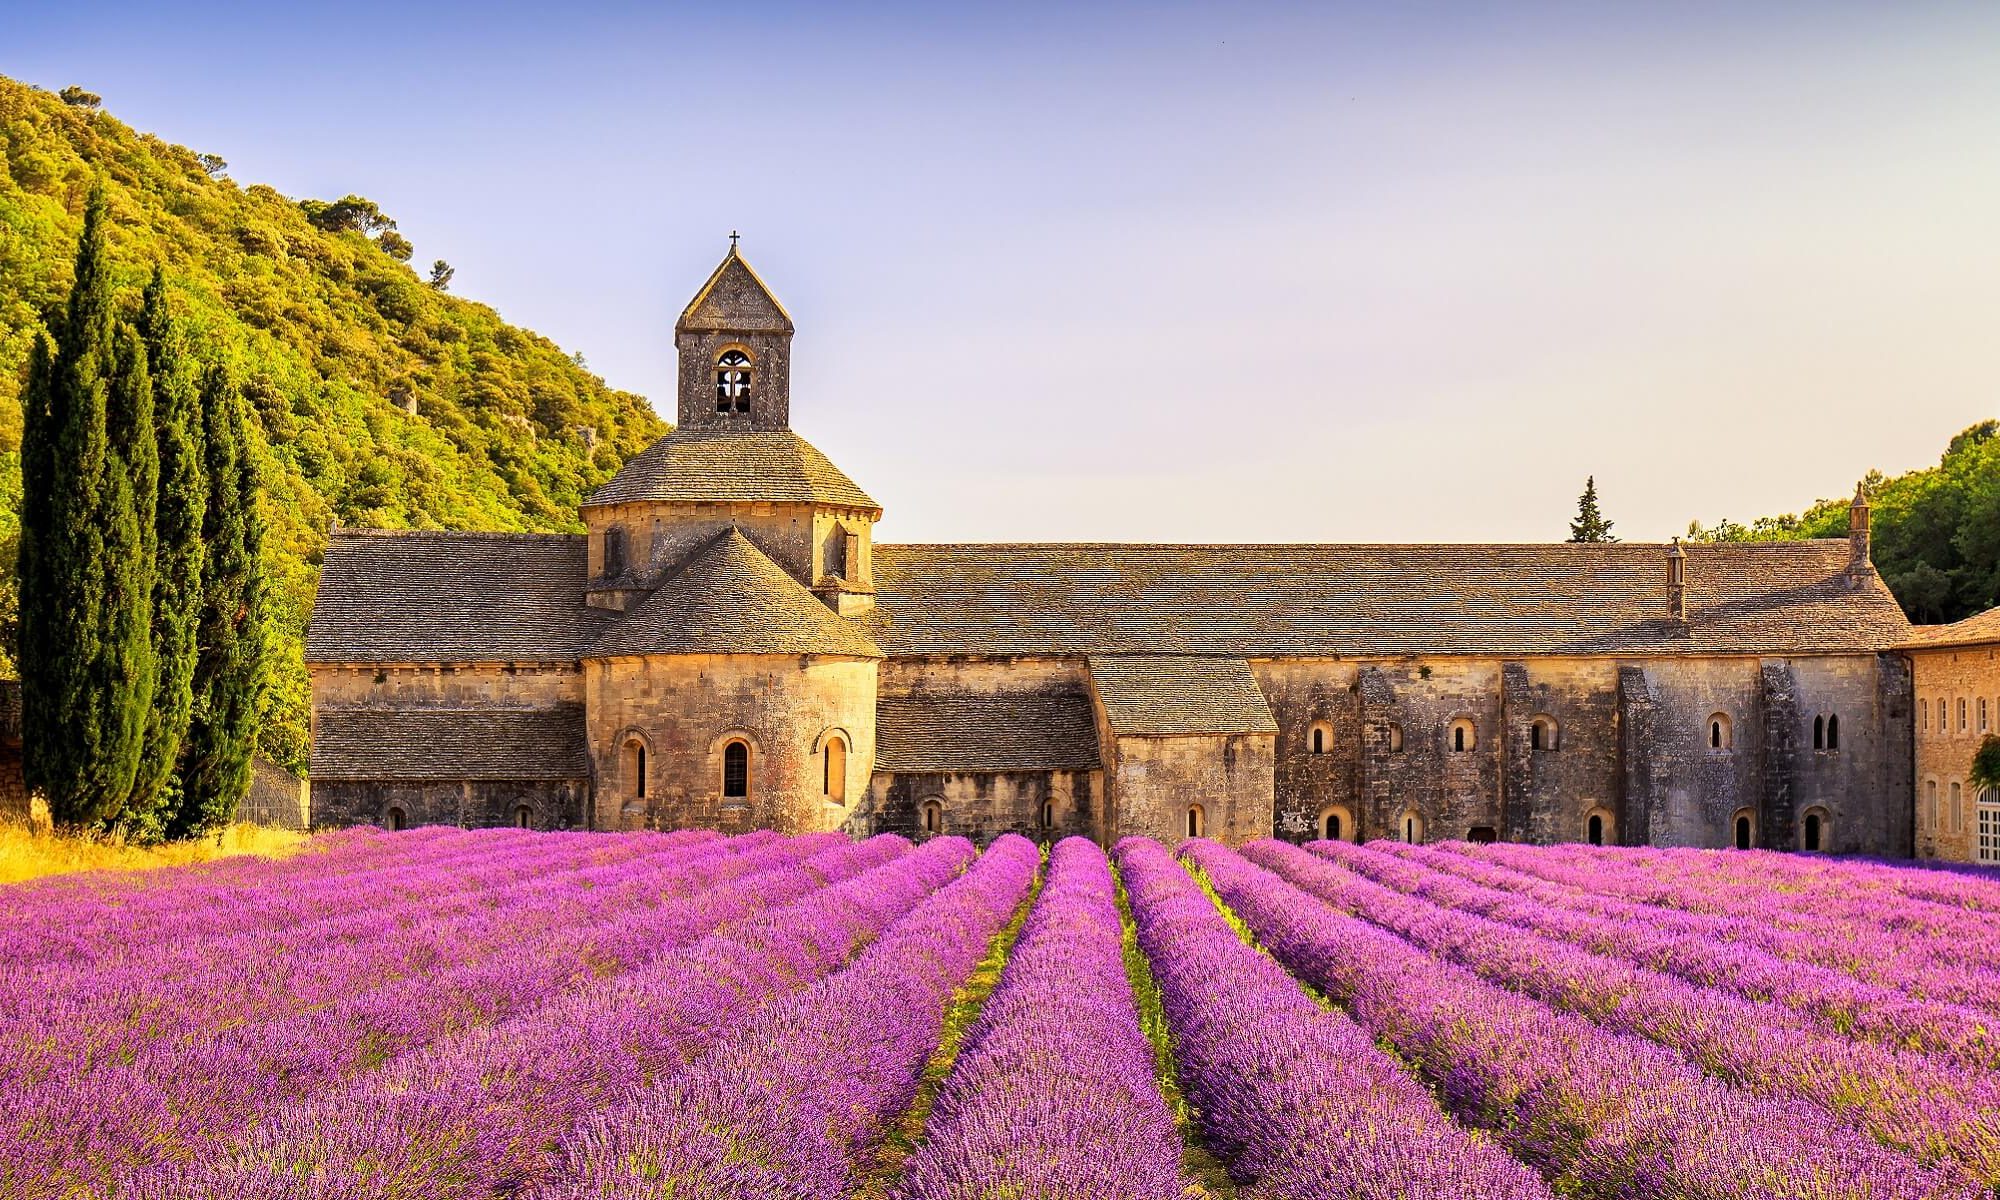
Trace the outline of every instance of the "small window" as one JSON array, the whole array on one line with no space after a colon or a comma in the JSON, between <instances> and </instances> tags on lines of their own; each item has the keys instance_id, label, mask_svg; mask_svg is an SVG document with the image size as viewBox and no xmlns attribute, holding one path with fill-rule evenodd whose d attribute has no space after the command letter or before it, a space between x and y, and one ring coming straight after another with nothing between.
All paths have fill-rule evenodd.
<instances>
[{"instance_id":1,"label":"small window","mask_svg":"<svg viewBox=\"0 0 2000 1200\"><path fill-rule=\"evenodd\" d=\"M1318 832L1325 839L1331 841L1354 841L1357 832L1351 811L1345 805L1326 805L1319 814Z\"/></svg>"},{"instance_id":2,"label":"small window","mask_svg":"<svg viewBox=\"0 0 2000 1200\"><path fill-rule=\"evenodd\" d=\"M1424 821L1422 815L1414 810L1407 810L1403 816L1400 827L1403 842L1413 844L1424 841Z\"/></svg>"},{"instance_id":3,"label":"small window","mask_svg":"<svg viewBox=\"0 0 2000 1200\"><path fill-rule=\"evenodd\" d=\"M644 799L647 795L647 755L644 743L633 737L625 743L624 768L627 789L630 796L637 799Z\"/></svg>"},{"instance_id":4,"label":"small window","mask_svg":"<svg viewBox=\"0 0 2000 1200\"><path fill-rule=\"evenodd\" d=\"M1404 747L1403 738L1403 732L1399 724L1392 723L1387 726L1388 742L1388 750L1392 753L1401 753Z\"/></svg>"},{"instance_id":5,"label":"small window","mask_svg":"<svg viewBox=\"0 0 2000 1200\"><path fill-rule=\"evenodd\" d=\"M1311 755L1324 755L1331 752L1332 744L1332 731L1330 723L1323 721L1316 721L1311 727L1309 735L1309 746Z\"/></svg>"},{"instance_id":6,"label":"small window","mask_svg":"<svg viewBox=\"0 0 2000 1200\"><path fill-rule=\"evenodd\" d=\"M1200 803L1188 807L1186 814L1186 836L1190 838L1197 838L1205 836L1205 813Z\"/></svg>"},{"instance_id":7,"label":"small window","mask_svg":"<svg viewBox=\"0 0 2000 1200\"><path fill-rule=\"evenodd\" d=\"M844 805L846 800L847 770L847 746L845 740L837 734L826 738L823 754L823 793L827 801L839 805Z\"/></svg>"},{"instance_id":8,"label":"small window","mask_svg":"<svg viewBox=\"0 0 2000 1200\"><path fill-rule=\"evenodd\" d=\"M1930 730L1930 710L1928 700L1920 699L1919 703L1920 717L1920 728L1925 731Z\"/></svg>"},{"instance_id":9,"label":"small window","mask_svg":"<svg viewBox=\"0 0 2000 1200\"><path fill-rule=\"evenodd\" d=\"M1955 834L1962 832L1963 825L1962 804L1962 784L1956 780L1949 784L1949 797L1950 831Z\"/></svg>"},{"instance_id":10,"label":"small window","mask_svg":"<svg viewBox=\"0 0 2000 1200\"><path fill-rule=\"evenodd\" d=\"M729 742L724 748L723 761L723 797L728 798L746 798L749 794L749 749L747 743L738 740Z\"/></svg>"},{"instance_id":11,"label":"small window","mask_svg":"<svg viewBox=\"0 0 2000 1200\"><path fill-rule=\"evenodd\" d=\"M1594 846L1602 846L1604 842L1604 823L1602 817L1594 813L1588 818L1587 829L1587 842Z\"/></svg>"},{"instance_id":12,"label":"small window","mask_svg":"<svg viewBox=\"0 0 2000 1200\"><path fill-rule=\"evenodd\" d=\"M1832 714L1827 719L1827 743L1826 748L1830 751L1837 751L1840 747L1840 726L1837 714Z\"/></svg>"},{"instance_id":13,"label":"small window","mask_svg":"<svg viewBox=\"0 0 2000 1200\"><path fill-rule=\"evenodd\" d=\"M387 813L387 826L390 831L404 831L407 827L407 816L404 809L400 807L391 807Z\"/></svg>"},{"instance_id":14,"label":"small window","mask_svg":"<svg viewBox=\"0 0 2000 1200\"><path fill-rule=\"evenodd\" d=\"M516 807L514 811L514 823L516 827L523 829L532 829L532 809L527 805L523 804Z\"/></svg>"},{"instance_id":15,"label":"small window","mask_svg":"<svg viewBox=\"0 0 2000 1200\"><path fill-rule=\"evenodd\" d=\"M1824 809L1814 808L1807 810L1803 817L1800 833L1802 850L1809 852L1821 852L1825 850L1828 842L1829 818Z\"/></svg>"},{"instance_id":16,"label":"small window","mask_svg":"<svg viewBox=\"0 0 2000 1200\"><path fill-rule=\"evenodd\" d=\"M1540 751L1554 751L1559 749L1559 726L1551 716L1538 715L1530 722L1530 749Z\"/></svg>"},{"instance_id":17,"label":"small window","mask_svg":"<svg viewBox=\"0 0 2000 1200\"><path fill-rule=\"evenodd\" d=\"M1715 713L1708 720L1708 746L1714 750L1727 750L1733 747L1733 733L1731 721L1727 714Z\"/></svg>"},{"instance_id":18,"label":"small window","mask_svg":"<svg viewBox=\"0 0 2000 1200\"><path fill-rule=\"evenodd\" d=\"M1978 731L1982 733L1987 732L1989 728L1989 701L1985 698L1980 698L1977 703L1977 712L1978 716L1977 727Z\"/></svg>"},{"instance_id":19,"label":"small window","mask_svg":"<svg viewBox=\"0 0 2000 1200\"><path fill-rule=\"evenodd\" d=\"M1737 850L1750 850L1755 842L1755 824L1753 815L1747 810L1740 810L1734 818L1733 843Z\"/></svg>"},{"instance_id":20,"label":"small window","mask_svg":"<svg viewBox=\"0 0 2000 1200\"><path fill-rule=\"evenodd\" d=\"M1925 790L1926 798L1926 810L1924 814L1924 823L1927 830L1933 833L1937 832L1939 819L1939 787L1937 779L1926 780Z\"/></svg>"},{"instance_id":21,"label":"small window","mask_svg":"<svg viewBox=\"0 0 2000 1200\"><path fill-rule=\"evenodd\" d=\"M1825 717L1816 715L1814 723L1813 743L1816 750L1826 748L1825 734Z\"/></svg>"},{"instance_id":22,"label":"small window","mask_svg":"<svg viewBox=\"0 0 2000 1200\"><path fill-rule=\"evenodd\" d=\"M1494 844L1497 840L1497 831L1491 826L1473 826L1468 829L1466 840L1471 843L1485 845Z\"/></svg>"},{"instance_id":23,"label":"small window","mask_svg":"<svg viewBox=\"0 0 2000 1200\"><path fill-rule=\"evenodd\" d=\"M921 821L923 832L928 835L942 834L944 808L941 800L931 799L924 802L921 809Z\"/></svg>"},{"instance_id":24,"label":"small window","mask_svg":"<svg viewBox=\"0 0 2000 1200\"><path fill-rule=\"evenodd\" d=\"M1447 733L1447 744L1451 752L1456 753L1470 752L1476 748L1477 740L1476 728L1470 719L1461 718L1450 723Z\"/></svg>"},{"instance_id":25,"label":"small window","mask_svg":"<svg viewBox=\"0 0 2000 1200\"><path fill-rule=\"evenodd\" d=\"M1055 823L1055 811L1053 802L1045 800L1041 806L1040 825L1043 830L1053 830Z\"/></svg>"},{"instance_id":26,"label":"small window","mask_svg":"<svg viewBox=\"0 0 2000 1200\"><path fill-rule=\"evenodd\" d=\"M1966 732L1968 727L1967 714L1968 707L1966 699L1960 698L1957 702L1957 715L1958 731L1962 733Z\"/></svg>"},{"instance_id":27,"label":"small window","mask_svg":"<svg viewBox=\"0 0 2000 1200\"><path fill-rule=\"evenodd\" d=\"M716 412L721 413L747 414L750 410L750 397L752 377L752 364L748 356L740 350L727 350L717 360L716 377Z\"/></svg>"}]
</instances>

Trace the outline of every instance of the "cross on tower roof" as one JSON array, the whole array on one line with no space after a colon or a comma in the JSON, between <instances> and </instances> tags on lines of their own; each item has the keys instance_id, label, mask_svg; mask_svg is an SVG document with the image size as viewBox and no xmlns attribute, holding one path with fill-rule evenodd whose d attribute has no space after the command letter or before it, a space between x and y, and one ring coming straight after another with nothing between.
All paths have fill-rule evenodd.
<instances>
[{"instance_id":1,"label":"cross on tower roof","mask_svg":"<svg viewBox=\"0 0 2000 1200\"><path fill-rule=\"evenodd\" d=\"M732 230L731 234L729 235L731 243L731 252L735 253L740 235L737 231Z\"/></svg>"}]
</instances>

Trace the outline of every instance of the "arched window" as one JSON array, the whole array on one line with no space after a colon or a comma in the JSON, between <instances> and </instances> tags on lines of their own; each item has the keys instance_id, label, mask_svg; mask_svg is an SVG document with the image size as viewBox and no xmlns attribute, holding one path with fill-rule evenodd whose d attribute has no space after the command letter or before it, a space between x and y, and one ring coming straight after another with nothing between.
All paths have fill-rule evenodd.
<instances>
[{"instance_id":1,"label":"arched window","mask_svg":"<svg viewBox=\"0 0 2000 1200\"><path fill-rule=\"evenodd\" d=\"M642 799L647 796L647 756L645 744L636 737L627 740L624 747L623 766L627 791L632 798Z\"/></svg>"},{"instance_id":2,"label":"arched window","mask_svg":"<svg viewBox=\"0 0 2000 1200\"><path fill-rule=\"evenodd\" d=\"M1055 822L1055 809L1052 801L1046 800L1041 805L1040 825L1043 830L1050 830L1054 828Z\"/></svg>"},{"instance_id":3,"label":"arched window","mask_svg":"<svg viewBox=\"0 0 2000 1200\"><path fill-rule=\"evenodd\" d=\"M516 827L523 829L532 828L532 809L527 804L517 805L514 811L514 823Z\"/></svg>"},{"instance_id":4,"label":"arched window","mask_svg":"<svg viewBox=\"0 0 2000 1200\"><path fill-rule=\"evenodd\" d=\"M835 734L826 738L823 753L823 793L827 801L839 805L845 805L847 781L847 744L842 736Z\"/></svg>"},{"instance_id":5,"label":"arched window","mask_svg":"<svg viewBox=\"0 0 2000 1200\"><path fill-rule=\"evenodd\" d=\"M1977 728L1979 732L1984 733L1989 729L1989 703L1987 699L1982 697L1977 701Z\"/></svg>"},{"instance_id":6,"label":"arched window","mask_svg":"<svg viewBox=\"0 0 2000 1200\"><path fill-rule=\"evenodd\" d=\"M1920 715L1920 728L1925 731L1930 730L1930 707L1927 699L1920 699L1919 703Z\"/></svg>"},{"instance_id":7,"label":"arched window","mask_svg":"<svg viewBox=\"0 0 2000 1200\"><path fill-rule=\"evenodd\" d=\"M1826 748L1831 751L1837 751L1840 747L1840 728L1837 713L1827 717L1826 742Z\"/></svg>"},{"instance_id":8,"label":"arched window","mask_svg":"<svg viewBox=\"0 0 2000 1200\"><path fill-rule=\"evenodd\" d=\"M1404 842L1414 844L1422 842L1424 838L1424 818L1414 808L1403 813L1400 830Z\"/></svg>"},{"instance_id":9,"label":"arched window","mask_svg":"<svg viewBox=\"0 0 2000 1200\"><path fill-rule=\"evenodd\" d=\"M1712 750L1727 750L1733 746L1733 733L1731 721L1727 714L1717 712L1711 715L1708 724L1708 745Z\"/></svg>"},{"instance_id":10,"label":"arched window","mask_svg":"<svg viewBox=\"0 0 2000 1200\"><path fill-rule=\"evenodd\" d=\"M722 794L724 798L747 798L749 794L749 746L741 740L733 740L725 745L723 753L723 785Z\"/></svg>"},{"instance_id":11,"label":"arched window","mask_svg":"<svg viewBox=\"0 0 2000 1200\"><path fill-rule=\"evenodd\" d=\"M1939 814L1939 787L1937 779L1928 779L1925 786L1926 806L1924 817L1925 828L1934 834L1938 830Z\"/></svg>"},{"instance_id":12,"label":"arched window","mask_svg":"<svg viewBox=\"0 0 2000 1200\"><path fill-rule=\"evenodd\" d=\"M1737 811L1733 823L1733 844L1737 850L1749 850L1755 845L1755 824L1754 815L1747 809Z\"/></svg>"},{"instance_id":13,"label":"arched window","mask_svg":"<svg viewBox=\"0 0 2000 1200\"><path fill-rule=\"evenodd\" d=\"M1323 837L1327 840L1342 840L1343 826L1341 813L1335 812L1329 812L1325 817L1323 823Z\"/></svg>"},{"instance_id":14,"label":"arched window","mask_svg":"<svg viewBox=\"0 0 2000 1200\"><path fill-rule=\"evenodd\" d=\"M1825 736L1826 732L1825 725L1825 717L1816 715L1814 723L1813 743L1816 750L1826 748Z\"/></svg>"},{"instance_id":15,"label":"arched window","mask_svg":"<svg viewBox=\"0 0 2000 1200\"><path fill-rule=\"evenodd\" d=\"M1957 702L1957 717L1958 731L1962 733L1966 732L1968 727L1967 714L1967 699L1960 697Z\"/></svg>"},{"instance_id":16,"label":"arched window","mask_svg":"<svg viewBox=\"0 0 2000 1200\"><path fill-rule=\"evenodd\" d=\"M1597 814L1590 814L1587 823L1586 839L1590 845L1601 847L1604 843L1604 822L1602 816Z\"/></svg>"},{"instance_id":17,"label":"arched window","mask_svg":"<svg viewBox=\"0 0 2000 1200\"><path fill-rule=\"evenodd\" d=\"M746 414L750 411L750 396L753 366L749 356L740 350L732 349L722 353L716 361L716 412Z\"/></svg>"},{"instance_id":18,"label":"arched window","mask_svg":"<svg viewBox=\"0 0 2000 1200\"><path fill-rule=\"evenodd\" d=\"M1322 807L1319 818L1318 832L1324 839L1332 841L1356 841L1357 830L1351 811L1344 805L1330 804Z\"/></svg>"},{"instance_id":19,"label":"arched window","mask_svg":"<svg viewBox=\"0 0 2000 1200\"><path fill-rule=\"evenodd\" d=\"M1823 808L1815 807L1807 810L1803 815L1800 832L1802 850L1809 852L1820 852L1825 850L1830 841L1829 834L1830 820L1829 815Z\"/></svg>"},{"instance_id":20,"label":"arched window","mask_svg":"<svg viewBox=\"0 0 2000 1200\"><path fill-rule=\"evenodd\" d=\"M1390 723L1387 727L1388 750L1393 753L1400 753L1403 749L1403 732L1400 725L1395 723Z\"/></svg>"},{"instance_id":21,"label":"arched window","mask_svg":"<svg viewBox=\"0 0 2000 1200\"><path fill-rule=\"evenodd\" d=\"M1963 789L1960 781L1952 781L1949 785L1949 795L1950 831L1955 834L1962 832L1963 825L1962 812Z\"/></svg>"},{"instance_id":22,"label":"arched window","mask_svg":"<svg viewBox=\"0 0 2000 1200\"><path fill-rule=\"evenodd\" d=\"M1310 753L1314 755L1324 755L1332 752L1333 733L1331 724L1326 721L1315 721L1310 728L1309 737Z\"/></svg>"},{"instance_id":23,"label":"arched window","mask_svg":"<svg viewBox=\"0 0 2000 1200\"><path fill-rule=\"evenodd\" d=\"M1538 715L1530 722L1530 748L1534 750L1553 751L1559 749L1559 727L1554 718L1546 715Z\"/></svg>"},{"instance_id":24,"label":"arched window","mask_svg":"<svg viewBox=\"0 0 2000 1200\"><path fill-rule=\"evenodd\" d=\"M1456 753L1470 752L1476 748L1477 740L1476 727L1470 719L1462 718L1450 722L1447 732L1447 745L1451 752Z\"/></svg>"},{"instance_id":25,"label":"arched window","mask_svg":"<svg viewBox=\"0 0 2000 1200\"><path fill-rule=\"evenodd\" d=\"M1205 813L1201 804L1189 805L1186 815L1186 836L1190 838L1198 838L1205 835Z\"/></svg>"},{"instance_id":26,"label":"arched window","mask_svg":"<svg viewBox=\"0 0 2000 1200\"><path fill-rule=\"evenodd\" d=\"M392 831L401 831L407 829L407 817L404 809L400 807L391 807L387 813L387 828Z\"/></svg>"},{"instance_id":27,"label":"arched window","mask_svg":"<svg viewBox=\"0 0 2000 1200\"><path fill-rule=\"evenodd\" d=\"M921 807L921 820L923 832L929 835L942 834L944 809L942 800L934 798L925 801Z\"/></svg>"}]
</instances>

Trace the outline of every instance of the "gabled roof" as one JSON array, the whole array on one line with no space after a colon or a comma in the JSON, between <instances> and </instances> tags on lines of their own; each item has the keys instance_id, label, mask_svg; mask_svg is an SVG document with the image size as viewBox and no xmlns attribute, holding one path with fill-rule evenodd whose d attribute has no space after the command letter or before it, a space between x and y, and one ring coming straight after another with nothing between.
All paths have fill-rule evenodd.
<instances>
[{"instance_id":1,"label":"gabled roof","mask_svg":"<svg viewBox=\"0 0 2000 1200\"><path fill-rule=\"evenodd\" d=\"M2000 606L1950 624L1913 627L1904 647L1914 649L1990 644L2000 644Z\"/></svg>"},{"instance_id":2,"label":"gabled roof","mask_svg":"<svg viewBox=\"0 0 2000 1200\"><path fill-rule=\"evenodd\" d=\"M600 634L610 614L585 605L586 547L583 537L568 535L335 530L331 532L306 641L306 661L318 663L420 662L571 662Z\"/></svg>"},{"instance_id":3,"label":"gabled roof","mask_svg":"<svg viewBox=\"0 0 2000 1200\"><path fill-rule=\"evenodd\" d=\"M317 715L311 758L312 776L320 780L567 780L588 778L584 710L579 704L532 709L406 707L402 708L322 708Z\"/></svg>"},{"instance_id":4,"label":"gabled roof","mask_svg":"<svg viewBox=\"0 0 2000 1200\"><path fill-rule=\"evenodd\" d=\"M1909 624L1887 587L1873 573L1850 583L1846 540L1686 546L1689 620L1684 628L1667 618L1666 546L1638 544L1424 545L875 545L875 637L891 656L1158 653L1260 658L1286 656L1803 654L1879 651L1906 640Z\"/></svg>"},{"instance_id":5,"label":"gabled roof","mask_svg":"<svg viewBox=\"0 0 2000 1200\"><path fill-rule=\"evenodd\" d=\"M733 245L730 250L686 308L676 324L676 332L794 332L790 316L764 282L740 255Z\"/></svg>"},{"instance_id":6,"label":"gabled roof","mask_svg":"<svg viewBox=\"0 0 2000 1200\"><path fill-rule=\"evenodd\" d=\"M876 768L885 771L941 773L1093 769L1101 764L1094 716L1089 697L1081 692L1019 693L883 697L878 701L876 723Z\"/></svg>"},{"instance_id":7,"label":"gabled roof","mask_svg":"<svg viewBox=\"0 0 2000 1200\"><path fill-rule=\"evenodd\" d=\"M588 506L636 502L757 502L814 504L879 512L881 507L814 447L790 430L751 432L679 427L630 460L587 500Z\"/></svg>"},{"instance_id":8,"label":"gabled roof","mask_svg":"<svg viewBox=\"0 0 2000 1200\"><path fill-rule=\"evenodd\" d=\"M1277 724L1246 660L1234 658L1148 655L1091 656L1089 664L1093 685L1112 732L1122 736L1169 736L1277 733Z\"/></svg>"},{"instance_id":9,"label":"gabled roof","mask_svg":"<svg viewBox=\"0 0 2000 1200\"><path fill-rule=\"evenodd\" d=\"M600 636L583 657L667 654L810 654L879 659L883 654L859 624L838 616L748 540L739 530L732 528L711 539L646 599Z\"/></svg>"}]
</instances>

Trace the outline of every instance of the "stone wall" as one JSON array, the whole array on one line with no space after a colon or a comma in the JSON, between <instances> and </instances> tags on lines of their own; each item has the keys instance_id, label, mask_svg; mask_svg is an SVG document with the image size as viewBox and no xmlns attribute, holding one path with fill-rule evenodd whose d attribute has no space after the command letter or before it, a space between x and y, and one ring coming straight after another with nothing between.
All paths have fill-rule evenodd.
<instances>
[{"instance_id":1,"label":"stone wall","mask_svg":"<svg viewBox=\"0 0 2000 1200\"><path fill-rule=\"evenodd\" d=\"M595 828L657 828L776 829L787 833L834 829L845 825L873 775L876 661L807 656L679 655L594 660L586 665L585 689L590 747L597 787ZM725 745L738 739L748 745L749 795L739 799L722 795ZM847 743L844 805L829 802L822 756L830 733L843 737ZM638 784L634 746L646 748L645 787Z\"/></svg>"},{"instance_id":2,"label":"stone wall","mask_svg":"<svg viewBox=\"0 0 2000 1200\"><path fill-rule=\"evenodd\" d=\"M395 827L394 813L400 809L402 827L445 824L470 828L520 825L543 830L581 828L585 823L589 781L368 781L314 780L311 787L311 809L314 828L342 827L359 824Z\"/></svg>"},{"instance_id":3,"label":"stone wall","mask_svg":"<svg viewBox=\"0 0 2000 1200\"><path fill-rule=\"evenodd\" d=\"M876 773L864 802L849 819L845 829L858 838L886 832L917 838L929 835L924 818L925 805L937 804L942 833L968 837L981 844L1009 832L1047 841L1074 835L1097 838L1102 827L1103 774L1098 770L953 773ZM1043 821L1045 803L1049 811L1049 821Z\"/></svg>"},{"instance_id":4,"label":"stone wall","mask_svg":"<svg viewBox=\"0 0 2000 1200\"><path fill-rule=\"evenodd\" d=\"M496 707L544 707L582 701L582 670L576 663L510 663L361 666L312 665L310 669L314 708L331 707L402 707L419 706L462 707L490 704Z\"/></svg>"},{"instance_id":5,"label":"stone wall","mask_svg":"<svg viewBox=\"0 0 2000 1200\"><path fill-rule=\"evenodd\" d=\"M2000 733L2000 646L1966 646L1913 651L1910 656L1916 701L1913 804L1916 855L1955 861L1978 861L1979 796L1968 780L1973 756L1988 734ZM1981 728L1981 701L1986 704L1985 730ZM1954 783L1958 786L1956 812L1952 802ZM1965 709L1962 726L1959 718L1961 700ZM2000 794L1991 803L2000 808ZM1988 820L2000 820L1999 811Z\"/></svg>"},{"instance_id":6,"label":"stone wall","mask_svg":"<svg viewBox=\"0 0 2000 1200\"><path fill-rule=\"evenodd\" d=\"M756 502L730 503L687 503L647 502L589 507L582 511L588 533L588 573L591 580L601 579L605 571L605 531L614 529L624 531L628 567L643 588L655 588L670 570L685 562L696 548L731 527L739 528L755 546L808 588L830 573L864 586L871 586L873 513L803 504ZM844 563L845 531L857 534L856 564Z\"/></svg>"},{"instance_id":7,"label":"stone wall","mask_svg":"<svg viewBox=\"0 0 2000 1200\"><path fill-rule=\"evenodd\" d=\"M306 781L260 755L253 759L250 789L238 804L234 820L263 826L293 830L304 830L310 827L309 793Z\"/></svg>"},{"instance_id":8,"label":"stone wall","mask_svg":"<svg viewBox=\"0 0 2000 1200\"><path fill-rule=\"evenodd\" d=\"M1122 736L1110 741L1106 774L1109 794L1106 842L1133 835L1155 838L1172 847L1188 837L1189 808L1200 805L1202 835L1234 844L1272 835L1275 736L1268 733L1196 736Z\"/></svg>"}]
</instances>

